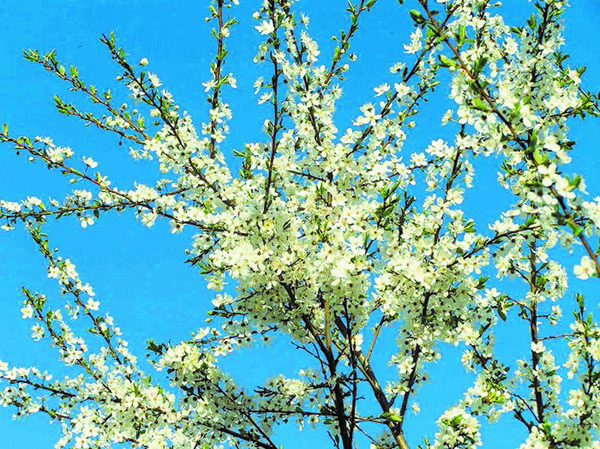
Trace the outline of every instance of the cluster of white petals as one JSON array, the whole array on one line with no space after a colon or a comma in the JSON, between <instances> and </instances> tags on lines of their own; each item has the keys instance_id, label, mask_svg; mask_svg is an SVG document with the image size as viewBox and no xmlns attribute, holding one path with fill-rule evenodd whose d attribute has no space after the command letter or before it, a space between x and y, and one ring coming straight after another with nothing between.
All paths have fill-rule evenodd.
<instances>
[{"instance_id":1,"label":"cluster of white petals","mask_svg":"<svg viewBox=\"0 0 600 449\"><path fill-rule=\"evenodd\" d=\"M522 448L600 448L600 330L581 297L567 298L569 273L582 280L597 280L600 198L589 198L582 177L567 171L574 143L568 139L568 118L598 114L598 98L582 90L582 70L565 66L562 31L564 1L544 0L530 6L536 11L524 26L508 26L491 0L419 0L421 9L408 12L415 25L404 46L406 61L394 64L346 129L338 129L333 117L342 92L341 79L356 57L349 49L359 21L378 1L349 2L350 26L338 36L330 62L320 63L323 54L291 0L265 0L253 16L261 41L254 59L267 73L254 82L259 110L270 111L263 123L264 141L245 143L234 165L225 151L233 112L222 97L238 85L232 73L224 73L227 40L236 21L224 14L237 0L211 0L209 21L218 49L204 86L210 110L198 127L151 71L147 57L130 66L112 34L101 39L122 71L117 78L149 112L114 105L111 91L100 92L80 79L76 69L65 70L52 52L42 56L31 50L25 55L107 109L98 118L56 98L57 108L130 143L130 156L155 162L160 178L155 184L136 182L129 188L116 188L91 157L74 158L74 151L43 138L12 137L5 126L0 139L82 185L61 200L0 201L3 230L24 223L48 264L48 276L56 280L64 297L63 308L52 308L45 295L25 290L22 317L32 321L32 338L49 341L58 349L61 362L79 373L59 379L35 368L17 368L0 361L0 405L16 407L18 417L40 412L61 423L63 434L56 448L146 447L151 449L233 447L278 449L276 427L287 422L325 429L337 448L349 449L367 432L371 448L407 448L422 435L411 434L418 388L430 379L430 364L444 358L444 344L462 348L461 363L474 382L437 421L439 428L430 449L475 448L482 445L482 418L494 422L506 413L527 432ZM187 262L197 268L215 292L207 323L187 341L171 344L148 342L157 381L141 369L110 315L105 314L91 287L80 279L74 264L54 252L41 228L49 217L77 216L83 228L91 225L105 213L132 209L146 227L166 218L173 234L192 229ZM234 352L276 339L291 343L306 355L307 366L294 377L275 375L251 391L239 385L218 363ZM407 145L420 105L435 91L442 71L450 73L450 97L454 105L441 120L455 136L432 139L422 148ZM463 209L477 182L477 166L483 157L498 162L498 183L513 201L489 223L479 223ZM505 320L527 329L520 358L512 361L496 348L496 327ZM394 368L388 379L375 373L377 356ZM562 259L564 249L577 251L579 263L571 268ZM561 306L572 312L573 321L564 320ZM564 361L553 342L563 343Z\"/></svg>"}]
</instances>

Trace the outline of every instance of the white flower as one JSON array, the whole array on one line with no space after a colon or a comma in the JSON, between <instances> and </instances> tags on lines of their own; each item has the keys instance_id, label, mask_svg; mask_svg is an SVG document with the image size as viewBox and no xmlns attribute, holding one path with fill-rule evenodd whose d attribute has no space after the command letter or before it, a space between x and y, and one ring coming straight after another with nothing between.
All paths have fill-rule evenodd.
<instances>
[{"instance_id":1,"label":"white flower","mask_svg":"<svg viewBox=\"0 0 600 449\"><path fill-rule=\"evenodd\" d=\"M98 165L99 164L90 157L82 157L82 160L85 165L93 169L94 167L95 169Z\"/></svg>"},{"instance_id":2,"label":"white flower","mask_svg":"<svg viewBox=\"0 0 600 449\"><path fill-rule=\"evenodd\" d=\"M99 309L99 305L100 305L99 301L96 301L91 298L90 297L86 303L87 310L88 309L92 311L95 311Z\"/></svg>"},{"instance_id":3,"label":"white flower","mask_svg":"<svg viewBox=\"0 0 600 449\"><path fill-rule=\"evenodd\" d=\"M195 341L196 340L200 340L207 336L209 333L211 329L210 327L205 327L199 329L194 336Z\"/></svg>"},{"instance_id":4,"label":"white flower","mask_svg":"<svg viewBox=\"0 0 600 449\"><path fill-rule=\"evenodd\" d=\"M227 78L229 83L230 87L235 89L236 87L237 89L237 81L235 77L230 73Z\"/></svg>"},{"instance_id":5,"label":"white flower","mask_svg":"<svg viewBox=\"0 0 600 449\"><path fill-rule=\"evenodd\" d=\"M401 98L405 96L411 92L411 88L404 83L394 83L394 88L397 93L399 98Z\"/></svg>"},{"instance_id":6,"label":"white flower","mask_svg":"<svg viewBox=\"0 0 600 449\"><path fill-rule=\"evenodd\" d=\"M80 224L82 228L85 228L94 224L94 218L91 216L84 216L80 218Z\"/></svg>"},{"instance_id":7,"label":"white flower","mask_svg":"<svg viewBox=\"0 0 600 449\"><path fill-rule=\"evenodd\" d=\"M574 267L574 273L577 278L585 280L592 276L596 275L596 268L594 262L587 256L583 256L580 261L580 264Z\"/></svg>"},{"instance_id":8,"label":"white flower","mask_svg":"<svg viewBox=\"0 0 600 449\"><path fill-rule=\"evenodd\" d=\"M21 209L21 205L19 204L20 203L1 200L0 202L0 206L8 211L15 212L19 212Z\"/></svg>"},{"instance_id":9,"label":"white flower","mask_svg":"<svg viewBox=\"0 0 600 449\"><path fill-rule=\"evenodd\" d=\"M32 196L28 197L27 197L25 201L22 203L27 207L31 207L35 206L39 207L43 205L42 200L36 197L30 197Z\"/></svg>"},{"instance_id":10,"label":"white flower","mask_svg":"<svg viewBox=\"0 0 600 449\"><path fill-rule=\"evenodd\" d=\"M156 75L152 73L148 73L147 75L152 87L156 88L162 85L161 84L161 83L157 75Z\"/></svg>"},{"instance_id":11,"label":"white flower","mask_svg":"<svg viewBox=\"0 0 600 449\"><path fill-rule=\"evenodd\" d=\"M539 353L540 353L544 352L545 348L543 342L539 341L537 342L531 342L530 347L532 352Z\"/></svg>"},{"instance_id":12,"label":"white flower","mask_svg":"<svg viewBox=\"0 0 600 449\"><path fill-rule=\"evenodd\" d=\"M29 303L22 308L21 309L22 318L24 319L28 319L32 317L33 315L34 310L32 306Z\"/></svg>"},{"instance_id":13,"label":"white flower","mask_svg":"<svg viewBox=\"0 0 600 449\"><path fill-rule=\"evenodd\" d=\"M256 79L253 85L253 86L255 89L255 93L256 95L263 86L264 80L262 76Z\"/></svg>"},{"instance_id":14,"label":"white flower","mask_svg":"<svg viewBox=\"0 0 600 449\"><path fill-rule=\"evenodd\" d=\"M426 157L424 153L412 153L410 159L412 164L416 167L423 167L427 165L427 161Z\"/></svg>"},{"instance_id":15,"label":"white flower","mask_svg":"<svg viewBox=\"0 0 600 449\"><path fill-rule=\"evenodd\" d=\"M410 37L410 43L404 45L404 50L405 48L406 53L413 54L420 50L422 47L422 32L421 28L416 28L413 32Z\"/></svg>"},{"instance_id":16,"label":"white flower","mask_svg":"<svg viewBox=\"0 0 600 449\"><path fill-rule=\"evenodd\" d=\"M275 30L275 28L272 21L271 21L263 20L260 25L256 26L255 29L260 32L259 33L263 35L267 35L271 33Z\"/></svg>"},{"instance_id":17,"label":"white flower","mask_svg":"<svg viewBox=\"0 0 600 449\"><path fill-rule=\"evenodd\" d=\"M400 62L399 62L392 65L389 70L392 73L397 73L401 71L405 68L405 64Z\"/></svg>"},{"instance_id":18,"label":"white flower","mask_svg":"<svg viewBox=\"0 0 600 449\"><path fill-rule=\"evenodd\" d=\"M388 91L389 91L390 87L388 84L382 84L382 85L375 87L374 90L376 94L376 96L378 96L382 95Z\"/></svg>"},{"instance_id":19,"label":"white flower","mask_svg":"<svg viewBox=\"0 0 600 449\"><path fill-rule=\"evenodd\" d=\"M32 337L35 341L39 341L43 337L45 333L44 328L39 325L40 324L36 324L31 327Z\"/></svg>"},{"instance_id":20,"label":"white flower","mask_svg":"<svg viewBox=\"0 0 600 449\"><path fill-rule=\"evenodd\" d=\"M568 77L576 84L580 84L581 80L578 72L572 69L568 71Z\"/></svg>"},{"instance_id":21,"label":"white flower","mask_svg":"<svg viewBox=\"0 0 600 449\"><path fill-rule=\"evenodd\" d=\"M590 354L594 360L599 361L600 361L600 338L595 338L590 344L588 349Z\"/></svg>"},{"instance_id":22,"label":"white flower","mask_svg":"<svg viewBox=\"0 0 600 449\"><path fill-rule=\"evenodd\" d=\"M143 57L145 58L143 58L139 61L139 65L141 66L145 66L148 65L149 62L147 58Z\"/></svg>"},{"instance_id":23,"label":"white flower","mask_svg":"<svg viewBox=\"0 0 600 449\"><path fill-rule=\"evenodd\" d=\"M521 118L523 123L525 127L530 128L532 128L536 122L537 122L538 118L535 113L530 107L529 105L525 105L521 107L520 112Z\"/></svg>"},{"instance_id":24,"label":"white flower","mask_svg":"<svg viewBox=\"0 0 600 449\"><path fill-rule=\"evenodd\" d=\"M201 83L204 88L204 92L207 92L217 86L214 80L209 80L211 81L208 81Z\"/></svg>"},{"instance_id":25,"label":"white flower","mask_svg":"<svg viewBox=\"0 0 600 449\"><path fill-rule=\"evenodd\" d=\"M572 199L575 197L575 193L573 192L573 188L567 179L561 177L557 177L555 187L559 195L560 195L568 199Z\"/></svg>"},{"instance_id":26,"label":"white flower","mask_svg":"<svg viewBox=\"0 0 600 449\"><path fill-rule=\"evenodd\" d=\"M264 103L270 100L272 96L272 92L266 92L262 94L258 101L258 103L259 105Z\"/></svg>"},{"instance_id":27,"label":"white flower","mask_svg":"<svg viewBox=\"0 0 600 449\"><path fill-rule=\"evenodd\" d=\"M542 184L547 187L551 186L553 183L555 178L557 178L556 165L553 163L547 166L545 165L540 165L537 167L538 171L542 177Z\"/></svg>"}]
</instances>

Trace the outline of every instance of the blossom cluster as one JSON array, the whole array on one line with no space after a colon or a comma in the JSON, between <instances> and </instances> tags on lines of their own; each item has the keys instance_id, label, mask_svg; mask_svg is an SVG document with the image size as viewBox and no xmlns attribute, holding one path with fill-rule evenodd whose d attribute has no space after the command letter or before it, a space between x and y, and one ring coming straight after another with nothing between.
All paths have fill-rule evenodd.
<instances>
[{"instance_id":1,"label":"blossom cluster","mask_svg":"<svg viewBox=\"0 0 600 449\"><path fill-rule=\"evenodd\" d=\"M360 19L376 6L377 0L348 2L349 27L334 38L335 47L328 63L320 63L325 52L309 34L309 19L289 0L264 0L253 16L261 40L254 60L267 74L254 82L259 111L269 110L263 125L265 138L234 151L241 167L237 175L225 151L232 112L223 97L237 86L234 75L225 73L226 42L237 22L224 14L238 0L212 0L206 22L215 24L216 54L204 86L209 106L206 120L198 126L162 86L147 57L132 65L112 34L101 39L121 71L118 77L140 109L114 105L113 95L83 82L76 68L66 71L53 52L43 55L30 49L25 56L106 109L100 118L56 98L57 109L128 141L132 158L154 160L160 178L153 184L135 182L131 188L119 188L97 169L98 162L44 138L13 137L4 127L0 140L84 186L61 199L0 201L4 230L24 223L48 264L48 276L56 280L66 302L55 309L45 295L24 289L23 318L33 320L32 338L49 341L58 349L60 361L79 374L59 380L35 368L16 368L0 361L0 405L16 407L18 416L41 412L62 423L63 435L56 447L102 448L121 443L150 448L243 447L277 449L276 426L289 422L326 429L337 448L351 449L359 433L367 435L372 448L408 448L407 437L411 432L408 410L419 411L415 396L430 376L429 364L444 358L443 344L461 346L464 369L473 375L473 384L440 417L432 448L474 448L482 444L481 419L494 422L507 413L528 431L522 448L596 448L600 416L600 330L578 294L571 324L563 318L569 275L593 281L600 275L598 249L600 198L589 199L583 177L567 172L574 143L567 138L569 118L598 114L598 99L582 89L583 70L565 66L561 17L567 4L556 0L537 1L534 15L521 27L509 27L488 0L419 0L420 9L407 12L415 25L404 47L406 61L396 62L345 130L338 129L335 114L344 75L358 57L349 50ZM41 228L49 218L76 215L85 229L110 211L132 210L146 227L166 218L174 234L191 229L187 262L197 268L215 294L207 323L187 341L171 344L147 342L157 380L142 371L110 315L102 315L92 287L80 280L73 261L55 254ZM294 377L275 375L250 391L221 369L220 361L233 353L274 339L289 342L307 356L307 366ZM498 180L513 202L490 223L478 223L466 213L463 205L477 184L477 164L482 157L500 161ZM450 97L455 106L442 116L442 124L455 131L453 138L434 138L423 148L411 148L407 143L421 105L435 92L445 69L451 74ZM525 324L525 356L507 361L496 348L496 328L501 321ZM395 375L382 381L372 360L385 353ZM560 262L561 247L582 252L575 268ZM552 343L568 348L568 358L562 362ZM78 333L82 318L91 326Z\"/></svg>"}]
</instances>

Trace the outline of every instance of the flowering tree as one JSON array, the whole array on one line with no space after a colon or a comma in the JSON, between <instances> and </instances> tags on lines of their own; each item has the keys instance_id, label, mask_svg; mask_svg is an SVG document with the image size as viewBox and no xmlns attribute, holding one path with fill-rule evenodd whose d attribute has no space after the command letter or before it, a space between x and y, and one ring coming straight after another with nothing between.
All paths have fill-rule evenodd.
<instances>
[{"instance_id":1,"label":"flowering tree","mask_svg":"<svg viewBox=\"0 0 600 449\"><path fill-rule=\"evenodd\" d=\"M307 32L308 20L290 0L265 0L254 16L263 39L254 62L263 65L265 76L254 83L261 102L271 106L263 128L266 138L233 153L242 160L240 174L231 171L233 157L224 151L231 111L224 99L224 89L237 87L233 75L225 72L226 40L237 21L229 16L238 0L212 0L208 21L213 21L216 53L205 88L210 111L198 130L147 68L147 58L132 64L112 34L100 38L120 70L118 78L140 104L139 110L116 105L111 94L84 82L75 66L64 69L54 52L25 51L25 56L107 111L100 117L56 97L57 110L130 142L132 158L157 160L161 179L153 186L136 183L130 190L113 185L92 160L46 138L16 136L4 125L0 138L21 153L86 186L61 199L0 202L4 230L25 225L65 298L63 307L53 308L45 295L24 288L23 318L33 320L33 339L48 339L74 374L58 379L36 368L19 368L0 361L0 404L14 407L18 416L43 413L63 428L56 448L201 448L224 447L279 448L276 426L289 422L321 428L330 438L332 447L412 448L456 448L481 446L480 426L505 414L527 433L522 448L600 448L600 330L581 295L566 298L567 270L582 279L599 277L600 198L588 199L582 177L566 173L574 143L567 138L567 119L599 115L598 98L579 86L583 69L569 68L561 51L563 0L540 0L526 25L509 28L490 0L418 0L411 11L401 0L397 11L410 14L415 27L405 48L410 62L393 65L388 81L375 89L376 103L365 104L349 129L340 133L332 120L348 63L356 58L349 50L362 16L377 6L377 0L348 2L349 26L335 38L337 46L328 62L319 64L319 49ZM56 253L42 229L47 219L76 215L85 228L107 212L133 209L143 224L151 227L159 218L168 220L173 232L195 229L186 262L196 267L216 292L207 326L187 340L174 345L150 341L151 364L170 381L153 380L141 367L109 315L100 311L92 287L79 278L74 263ZM463 347L461 362L476 380L439 419L434 441L411 432L408 415L419 408L414 400L432 362L440 358L443 342ZM273 377L249 391L220 369L219 359L272 338L284 338L305 354L306 366L295 378ZM460 209L466 191L473 188L476 159L492 156L502 160L498 182L513 195L514 203L491 223L476 223ZM456 133L453 141L435 140L420 152L402 148L420 104L437 90L439 74L448 70L454 107L441 120ZM529 330L527 358L503 361L493 343L498 322L524 322ZM396 342L389 363L397 369L394 378L384 379L372 360ZM562 265L559 244L578 253L581 261L573 270ZM559 362L548 347L550 341L566 356ZM569 319L562 318L561 305L574 312ZM226 281L233 282L236 291L225 290Z\"/></svg>"}]
</instances>

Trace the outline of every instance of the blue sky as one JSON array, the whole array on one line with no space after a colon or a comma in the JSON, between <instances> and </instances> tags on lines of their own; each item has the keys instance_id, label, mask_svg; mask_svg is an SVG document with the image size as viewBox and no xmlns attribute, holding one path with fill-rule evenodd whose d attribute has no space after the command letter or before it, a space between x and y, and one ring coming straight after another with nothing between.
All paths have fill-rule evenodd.
<instances>
[{"instance_id":1,"label":"blue sky","mask_svg":"<svg viewBox=\"0 0 600 449\"><path fill-rule=\"evenodd\" d=\"M112 29L134 63L144 56L150 60L149 70L157 73L181 106L199 122L205 119L205 97L200 84L209 78L208 66L215 48L203 19L206 14L203 1L101 0L86 2L71 0L10 0L0 3L0 122L8 122L15 133L33 136L51 136L58 142L95 159L118 187L127 188L135 178L152 179L148 164L132 162L117 140L54 112L52 97L56 94L75 99L59 81L21 58L22 49L56 50L60 61L77 65L83 79L99 87L114 87L118 71L97 38ZM104 309L110 311L140 356L147 338L177 342L202 325L212 293L204 289L204 281L183 261L190 234L171 235L165 222L148 231L128 213L108 215L90 228L83 230L73 218L47 225L52 244L76 263L83 279L93 284ZM20 320L20 286L43 290L60 302L55 286L46 279L44 263L24 231L0 234L0 359L19 365L40 365L50 370L56 365L54 356L45 343L30 342L28 324ZM412 2L401 9L394 0L383 0L365 17L353 46L359 57L343 85L345 94L338 106L339 129L343 129L362 103L372 100L372 87L392 79L386 69L395 61L408 60L402 48L411 29L407 12ZM260 129L267 112L264 107L256 112L252 84L261 71L250 63L259 39L250 16L257 1L244 0L234 13L240 22L227 43L231 50L226 68L238 77L238 90L226 90L226 100L232 104L234 116L226 149L241 148L243 142L263 139ZM583 86L595 92L600 84L600 47L595 28L600 21L600 2L579 0L566 12L566 50L575 66L588 65ZM0 148L0 199L15 200L31 195L60 197L71 188L66 179L38 164L28 164L25 157L16 157L8 145ZM407 430L411 443L436 430L432 423L443 409L458 399L459 390L470 382L450 356L448 363L435 366L436 377L423 390L422 413ZM253 381L284 371L291 374L300 361L293 350L282 343L268 350L258 349L225 362L233 374ZM30 418L24 421L11 422L12 410L0 409L0 447L51 448L58 437L58 427L47 426L45 418ZM298 4L311 18L311 33L322 46L322 56L329 56L331 48L330 36L347 26L344 11L346 0L302 1ZM573 122L571 137L578 142L572 169L585 175L590 192L600 192L600 158L597 151L598 122ZM444 92L422 108L417 128L410 135L410 150L448 133L438 126L440 114L449 106ZM491 197L502 204L502 193L485 179L495 178L496 163L489 161L481 163L481 184L470 196L466 208L480 220L492 219L499 210L480 206ZM526 0L505 1L506 22L517 25L533 8ZM303 447L312 437L283 435L280 442L290 449ZM509 336L519 329L503 329L499 337L510 347ZM487 439L485 448L510 447ZM517 445L518 434L510 445ZM78 104L88 106L81 98Z\"/></svg>"}]
</instances>

